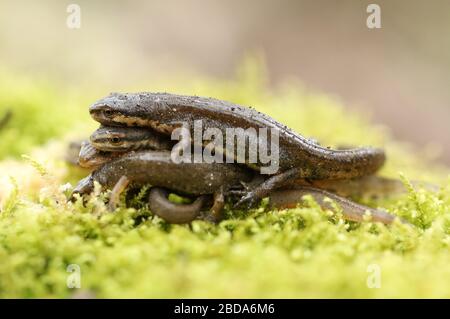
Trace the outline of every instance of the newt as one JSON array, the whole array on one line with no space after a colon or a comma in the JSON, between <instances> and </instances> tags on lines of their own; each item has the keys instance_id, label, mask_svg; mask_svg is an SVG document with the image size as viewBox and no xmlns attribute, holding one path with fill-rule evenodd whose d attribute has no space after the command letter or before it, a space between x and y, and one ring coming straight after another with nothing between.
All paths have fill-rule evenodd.
<instances>
[{"instance_id":1,"label":"newt","mask_svg":"<svg viewBox=\"0 0 450 319\"><path fill-rule=\"evenodd\" d=\"M371 175L378 171L385 161L385 154L382 149L369 147L335 150L324 147L304 137L268 116L251 108L212 98L180 95L165 93L142 93L113 93L91 105L89 110L93 119L104 125L135 127L146 127L169 137L176 128L185 127L194 135L195 121L202 120L202 130L217 129L226 137L227 129L251 129L258 130L263 127L274 131L279 135L278 152L278 171L270 174L261 184L246 192L237 205L245 203L249 206L294 179L317 180L348 179ZM256 163L245 162L249 167L260 171L267 165L258 157ZM237 149L227 150L224 145L221 152L237 160ZM247 143L245 151L251 152Z\"/></svg>"},{"instance_id":2,"label":"newt","mask_svg":"<svg viewBox=\"0 0 450 319\"><path fill-rule=\"evenodd\" d=\"M381 184L384 188L393 189L402 185L395 181L372 176L357 179L353 179L351 183L341 180L318 181L318 186L322 188L312 187L309 182L297 180L295 184L291 185L291 189L278 190L269 194L269 201L272 206L277 208L294 207L300 201L303 195L310 194L325 208L330 208L330 204L324 198L330 198L340 204L344 211L344 217L349 220L362 221L366 210L371 213L374 221L379 221L390 224L396 217L383 211L370 208L353 202L345 198L324 190L328 187L331 190L342 193L348 196L350 192L353 195L362 189L367 189L374 185L379 189ZM88 181L92 189L93 180L97 180L103 185L114 187L113 194L117 192L116 188L122 183L121 179L124 175L131 180L144 181L152 181L161 187L161 180L155 181L154 174L161 173L153 169L154 163L144 162L129 164L135 161L134 155L128 155L125 163L119 160L117 165L117 159L111 159L112 163L106 168L101 168L100 179L90 176ZM187 222L197 217L204 198L200 196L193 205L184 207L173 203L167 200L167 191L157 188L153 188L150 193L149 204L152 211L157 215L171 222ZM100 134L94 132L89 139L101 150L107 149L111 151L118 150L125 151L124 145L128 145L129 149L138 149L138 145L146 145L138 139L146 140L148 134L153 134L147 129L133 129L132 138L128 138L126 134L118 137L118 132L126 133L126 129L119 127L103 127ZM171 173L168 179L176 182L182 193L193 195L190 183L200 183L200 187L205 191L211 193L218 185L213 185L204 189L203 179L180 179L178 174L183 173L178 164L170 163L169 154L165 154L166 160L160 161L159 165L170 167L161 172L163 177ZM213 216L216 221L220 220L220 211L223 205L223 193L216 193L213 211ZM192 164L196 169L212 176L218 172L213 170L213 164L203 163L201 168ZM221 164L221 169L225 171L237 169L244 170L241 166L229 164ZM95 152L91 152L92 148L88 148L91 158L95 160ZM156 158L148 154L145 161L152 161ZM237 179L228 180L234 184L244 180ZM116 136L120 141L111 142L112 136ZM248 169L248 175L244 178L249 181L251 173ZM166 185L168 189L173 189L173 185ZM137 165L140 169L136 171L133 165ZM218 206L216 198L221 198ZM85 158L85 163L90 160ZM82 148L80 155L84 153ZM125 166L127 171L123 172ZM119 190L124 188L119 186Z\"/></svg>"},{"instance_id":3,"label":"newt","mask_svg":"<svg viewBox=\"0 0 450 319\"><path fill-rule=\"evenodd\" d=\"M247 182L251 181L253 173L245 168L237 165L231 165L223 163L173 163L169 151L144 150L144 151L129 152L104 163L87 177L80 181L73 191L81 195L92 192L95 180L105 188L116 189L112 193L114 199L110 208L114 207L118 194L130 183L138 188L149 184L155 187L169 189L184 195L193 196L214 195L214 203L211 209L211 220L220 220L223 206L223 192L242 182ZM205 199L195 200L188 215L184 206L175 206L167 200L166 206L162 206L161 201L157 202L156 197L161 197L165 193L161 191L157 194L151 193L150 207L158 215L173 223L184 223L196 218ZM90 159L97 161L92 152ZM166 215L178 216L178 219L173 218ZM179 207L180 211L175 208Z\"/></svg>"}]
</instances>

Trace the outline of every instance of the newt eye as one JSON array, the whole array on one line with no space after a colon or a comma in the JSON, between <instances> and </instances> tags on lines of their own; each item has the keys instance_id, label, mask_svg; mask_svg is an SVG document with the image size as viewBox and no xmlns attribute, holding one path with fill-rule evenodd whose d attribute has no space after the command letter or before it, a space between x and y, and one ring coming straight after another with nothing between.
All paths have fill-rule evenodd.
<instances>
[{"instance_id":1,"label":"newt eye","mask_svg":"<svg viewBox=\"0 0 450 319\"><path fill-rule=\"evenodd\" d=\"M111 116L113 114L112 110L104 110L104 114L107 116Z\"/></svg>"},{"instance_id":2,"label":"newt eye","mask_svg":"<svg viewBox=\"0 0 450 319\"><path fill-rule=\"evenodd\" d=\"M112 139L111 137L111 142L114 144L118 144L120 141L121 140L117 137L113 137Z\"/></svg>"}]
</instances>

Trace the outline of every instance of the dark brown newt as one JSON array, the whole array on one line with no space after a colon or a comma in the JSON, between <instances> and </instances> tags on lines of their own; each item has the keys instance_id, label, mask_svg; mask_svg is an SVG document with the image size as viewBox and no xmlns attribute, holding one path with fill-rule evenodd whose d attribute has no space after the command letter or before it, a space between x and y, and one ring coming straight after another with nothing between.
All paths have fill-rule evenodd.
<instances>
[{"instance_id":1,"label":"dark brown newt","mask_svg":"<svg viewBox=\"0 0 450 319\"><path fill-rule=\"evenodd\" d=\"M311 180L297 179L288 182L285 186L287 188L294 188L298 186L312 186L316 188L322 189L340 196L350 198L359 198L363 196L374 198L395 194L404 193L406 190L402 182L395 179L372 175L349 179ZM126 141L110 144L107 136L99 135L93 134L90 139L96 143L97 149L88 141L78 141L70 143L66 159L69 163L93 170L110 161L126 154L128 150L125 145L133 149L140 149L135 145L130 145L136 142L141 143L135 139L139 136L145 139L153 133L146 129L140 129L139 134L136 130L133 138L121 137L121 139L126 139ZM421 182L412 181L413 185L424 186L433 191L438 190L437 186ZM108 128L108 132L112 133L116 130L127 130L121 127L115 127L113 128ZM146 141L138 145L147 145ZM102 141L96 138L101 137ZM111 151L102 151L106 149ZM111 133L110 137L114 136Z\"/></svg>"},{"instance_id":2,"label":"dark brown newt","mask_svg":"<svg viewBox=\"0 0 450 319\"><path fill-rule=\"evenodd\" d=\"M147 151L129 152L111 161L105 163L87 177L79 182L73 192L81 194L90 193L93 189L95 180L104 187L111 189L116 186L117 191L113 192L113 196L122 191L130 182L135 186L139 187L150 184L157 187L169 189L184 195L207 195L214 194L214 202L211 219L220 220L223 203L223 192L235 185L239 185L242 182L249 182L252 178L253 173L244 167L222 163L173 163L169 151ZM163 210L155 212L160 216L166 213L174 214L174 207L170 207L168 200L165 213ZM180 219L187 213L179 211ZM192 209L198 206L193 205Z\"/></svg>"},{"instance_id":3,"label":"dark brown newt","mask_svg":"<svg viewBox=\"0 0 450 319\"><path fill-rule=\"evenodd\" d=\"M75 193L87 193L92 190L94 181L98 181L102 186L113 189L110 201L110 205L113 209L119 194L131 182L138 187L147 184L165 187L189 195L202 195L214 193L214 204L208 219L215 221L220 220L224 200L223 191L242 181L249 181L252 175L250 171L236 165L212 163L194 164L187 163L183 164L175 164L171 162L169 152L141 151L127 153L118 158L114 158L79 183L75 189ZM323 199L327 197L337 202L343 209L343 217L349 220L363 221L365 211L370 212L374 221L390 224L396 217L383 211L363 206L321 189L299 184L293 185L294 189L280 190L270 193L269 201L273 207L280 208L295 207L304 195L311 193L322 207L329 209L329 203ZM151 211L171 223L186 223L198 217L205 201L205 196L200 196L191 204L181 205L170 202L167 198L167 191L159 187L151 188L149 202ZM208 178L210 182L204 183ZM333 183L333 188L337 185Z\"/></svg>"},{"instance_id":4,"label":"dark brown newt","mask_svg":"<svg viewBox=\"0 0 450 319\"><path fill-rule=\"evenodd\" d=\"M381 149L368 147L355 149L335 150L323 147L300 135L268 116L253 109L217 99L193 96L187 96L165 93L114 93L97 101L90 108L90 115L97 121L105 125L140 126L149 128L162 134L169 135L178 127L184 126L189 128L193 137L194 131L194 122L201 119L203 130L210 129L219 129L225 137L228 129L254 129L265 128L276 131L279 136L279 151L278 162L279 170L260 185L251 190L238 203L253 204L257 199L267 196L273 190L285 185L287 181L299 178L310 180L339 179L347 179L370 175L374 173L385 163L385 152ZM258 156L256 163L246 163L251 167L260 169L265 167ZM236 149L230 152L223 148L222 152L228 156L236 157ZM249 152L247 142L245 151Z\"/></svg>"},{"instance_id":5,"label":"dark brown newt","mask_svg":"<svg viewBox=\"0 0 450 319\"><path fill-rule=\"evenodd\" d=\"M170 150L173 145L167 141L167 137L162 135L158 135L150 129L137 127L112 127L102 126L93 132L90 138L90 143L83 144L81 150L78 148L79 157L78 162L82 163L82 167L96 166L109 161L123 153L128 151L148 149L159 150ZM313 187L324 189L344 197L357 197L366 196L375 197L393 193L405 192L405 189L401 181L373 175L369 175L350 179L337 179L307 180L299 178L287 182L285 186L289 188L293 188L300 185Z\"/></svg>"}]
</instances>

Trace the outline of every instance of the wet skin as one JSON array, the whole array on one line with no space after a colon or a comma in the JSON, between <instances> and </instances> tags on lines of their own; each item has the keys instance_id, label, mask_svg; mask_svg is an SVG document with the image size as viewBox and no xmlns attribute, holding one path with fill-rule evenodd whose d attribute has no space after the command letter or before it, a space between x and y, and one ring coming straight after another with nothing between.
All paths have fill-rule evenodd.
<instances>
[{"instance_id":1,"label":"wet skin","mask_svg":"<svg viewBox=\"0 0 450 319\"><path fill-rule=\"evenodd\" d=\"M240 182L249 182L252 178L253 173L242 166L217 163L176 163L172 162L169 151L154 151L147 150L126 153L104 164L80 182L75 188L74 193L84 194L92 192L95 180L105 188L111 189L119 184L118 188L120 192L130 183L138 188L149 184L156 187L166 188L184 195L196 196L213 194L215 199L211 216L211 220L221 220L222 206L219 202L223 192L235 185L240 185ZM187 212L183 206L176 206L166 199L166 206L157 205L153 212L163 217L167 214L174 215L178 213L182 221ZM197 214L201 212L196 204L191 207L197 210ZM121 177L126 177L125 182ZM115 197L117 192L112 192ZM152 202L156 202L155 197Z\"/></svg>"},{"instance_id":2,"label":"wet skin","mask_svg":"<svg viewBox=\"0 0 450 319\"><path fill-rule=\"evenodd\" d=\"M249 181L252 175L250 171L236 165L215 163L209 164L182 164L187 166L171 163L168 152L141 151L137 152L124 153L123 158L111 158L108 163L79 183L75 191L82 194L92 191L94 179L107 188L113 188L112 197L110 201L111 208L115 208L115 200L123 189L131 182L137 186L141 186L148 183L177 190L184 194L194 195L203 194L210 194L214 191L214 204L208 217L212 221L220 221L223 204L223 190L228 189L242 181ZM383 211L360 205L325 190L310 186L306 181L297 180L295 184L291 185L292 189L285 189L272 192L269 197L269 201L272 207L281 208L295 207L301 200L303 195L311 194L323 208L330 209L330 204L324 200L326 196L336 201L342 207L344 219L358 221L363 221L365 212L370 211L373 221L391 223L396 217ZM159 188L153 188L150 193L149 204L153 213L172 223L185 223L195 219L199 215L205 199L201 196L191 204L185 205L174 204L167 199L167 192ZM367 189L374 185L386 185L385 180L372 177L368 178L355 179L350 185L355 186L349 188L344 181L322 181L318 186L335 190L347 195L356 195L360 189ZM98 162L90 148L90 160ZM394 189L391 180L387 180L388 189ZM208 176L214 183L205 184L205 180ZM105 159L104 152L101 160ZM80 154L84 153L82 148Z\"/></svg>"},{"instance_id":3,"label":"wet skin","mask_svg":"<svg viewBox=\"0 0 450 319\"><path fill-rule=\"evenodd\" d=\"M382 197L391 194L405 193L405 188L402 182L396 179L387 178L374 175L370 175L357 178L347 179L309 180L298 178L287 182L284 188L294 188L298 186L312 186L338 195L344 197L358 198L364 196L372 198ZM124 144L117 143L109 145L107 138L102 141L96 140L98 149L92 146L92 144L86 141L82 142L74 142L70 145L67 160L71 163L81 165L79 166L93 170L110 161L126 154L126 151L119 152L119 149L124 150ZM437 186L428 184L421 182L412 181L413 184L418 186L422 185L433 191L438 190ZM140 136L145 138L149 132L147 129L139 129L143 131ZM121 130L124 128L118 127L108 127L110 133L114 130ZM139 147L130 145L130 149L139 149ZM110 153L99 149L110 149ZM92 134L91 139L92 140L97 138ZM145 145L144 141L143 143L138 145ZM116 147L120 144L122 146Z\"/></svg>"},{"instance_id":4,"label":"wet skin","mask_svg":"<svg viewBox=\"0 0 450 319\"><path fill-rule=\"evenodd\" d=\"M228 102L210 98L191 96L186 96L164 93L114 93L94 103L90 108L90 115L97 121L105 125L114 125L146 127L158 132L169 136L174 129L183 125L188 126L193 135L194 120L202 120L203 129L218 128L226 137L226 128L254 129L265 128L276 130L279 134L279 171L275 174L246 194L239 203L253 204L257 199L267 196L271 191L284 185L290 180L299 178L311 180L338 179L350 179L370 175L376 172L383 164L385 160L384 150L369 147L343 150L334 150L323 147L305 138L268 116L253 109ZM255 164L248 163L251 168L260 168L268 165L259 162Z\"/></svg>"},{"instance_id":5,"label":"wet skin","mask_svg":"<svg viewBox=\"0 0 450 319\"><path fill-rule=\"evenodd\" d=\"M104 187L111 188L117 183L122 176L127 176L136 186L151 185L164 187L185 194L195 195L210 194L217 190L223 185L230 185L238 183L241 181L249 182L253 173L240 166L217 163L176 163L172 162L169 151L138 151L136 152L130 152L118 158L104 164L92 173L90 178L97 181ZM86 191L92 190L93 183Z\"/></svg>"},{"instance_id":6,"label":"wet skin","mask_svg":"<svg viewBox=\"0 0 450 319\"><path fill-rule=\"evenodd\" d=\"M91 162L97 166L100 164L110 161L109 157L118 156L125 153L117 153L134 150L151 149L170 150L172 145L168 146L167 137L160 135L154 135L154 132L146 128L132 127L134 128L118 127L112 127L102 126L90 136L90 143L85 143L79 152L79 162L83 163L84 167L89 167ZM372 197L382 196L386 194L403 192L405 189L402 183L397 180L371 175L349 179L334 179L312 180L297 178L286 182L285 187L292 188L300 185L307 186L312 186L326 190L344 197L360 197L364 195Z\"/></svg>"}]
</instances>

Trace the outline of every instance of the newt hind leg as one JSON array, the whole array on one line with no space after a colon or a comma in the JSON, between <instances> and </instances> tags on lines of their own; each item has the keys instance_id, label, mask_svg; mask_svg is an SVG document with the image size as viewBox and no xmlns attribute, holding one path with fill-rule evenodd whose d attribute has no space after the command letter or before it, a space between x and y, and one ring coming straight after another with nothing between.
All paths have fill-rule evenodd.
<instances>
[{"instance_id":1,"label":"newt hind leg","mask_svg":"<svg viewBox=\"0 0 450 319\"><path fill-rule=\"evenodd\" d=\"M213 204L211 208L210 209L210 217L211 221L216 223L222 220L223 218L223 210L225 203L224 191L221 187L220 190L216 191L213 196Z\"/></svg>"},{"instance_id":2,"label":"newt hind leg","mask_svg":"<svg viewBox=\"0 0 450 319\"><path fill-rule=\"evenodd\" d=\"M245 204L249 208L257 203L261 199L268 196L271 192L279 188L285 186L289 182L294 179L298 177L300 170L299 168L293 168L278 174L270 177L263 182L257 185L248 191L246 193L233 207L238 207Z\"/></svg>"}]
</instances>

